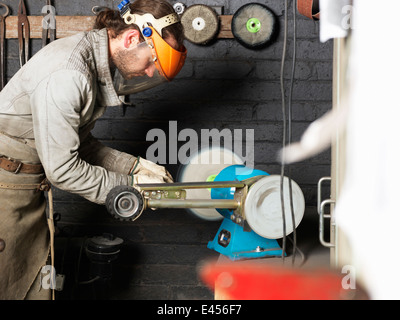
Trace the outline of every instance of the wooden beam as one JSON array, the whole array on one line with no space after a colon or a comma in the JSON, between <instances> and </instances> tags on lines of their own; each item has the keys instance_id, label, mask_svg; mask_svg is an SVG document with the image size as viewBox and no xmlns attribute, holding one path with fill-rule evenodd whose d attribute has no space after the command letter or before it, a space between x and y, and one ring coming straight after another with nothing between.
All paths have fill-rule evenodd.
<instances>
[{"instance_id":1,"label":"wooden beam","mask_svg":"<svg viewBox=\"0 0 400 320\"><path fill-rule=\"evenodd\" d=\"M218 36L217 34L217 38L226 38L226 39L230 38L234 38L234 37L231 30L231 24L233 15L221 15L220 18L220 30Z\"/></svg>"},{"instance_id":2,"label":"wooden beam","mask_svg":"<svg viewBox=\"0 0 400 320\"><path fill-rule=\"evenodd\" d=\"M88 31L92 29L95 20L95 16L56 16L56 37L61 38L69 36L77 33L83 31ZM42 24L43 16L28 16L28 20L30 25L30 38L42 38ZM10 16L5 19L6 25L6 38L10 39L14 38L18 38L18 16Z\"/></svg>"},{"instance_id":3,"label":"wooden beam","mask_svg":"<svg viewBox=\"0 0 400 320\"><path fill-rule=\"evenodd\" d=\"M92 29L96 16L56 16L56 37L59 38L70 36L82 31L88 31ZM40 39L42 36L42 24L43 16L28 16L28 20L30 25L30 38ZM233 38L231 27L232 15L220 15L220 31L216 38ZM5 19L6 25L6 33L5 35L6 39L14 39L18 38L18 16L10 16Z\"/></svg>"}]
</instances>

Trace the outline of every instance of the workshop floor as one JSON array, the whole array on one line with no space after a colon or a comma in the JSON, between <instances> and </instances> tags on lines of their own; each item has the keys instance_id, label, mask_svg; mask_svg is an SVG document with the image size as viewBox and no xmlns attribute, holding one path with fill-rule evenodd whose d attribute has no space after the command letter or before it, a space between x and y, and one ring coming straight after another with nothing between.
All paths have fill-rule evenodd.
<instances>
[{"instance_id":1,"label":"workshop floor","mask_svg":"<svg viewBox=\"0 0 400 320\"><path fill-rule=\"evenodd\" d=\"M165 215L158 216L149 214L140 221L140 229L136 230L133 226L118 225L106 228L102 225L98 226L91 224L90 231L95 234L100 234L105 230L125 239L125 243L120 255L114 266L113 279L109 287L99 283L77 284L90 278L88 274L90 266L82 248L85 238L81 236L89 233L84 230L77 232L77 238L66 239L58 236L56 240L60 252L55 256L63 260L63 268L62 273L66 274L67 283L63 291L57 293L58 299L65 300L95 299L126 300L211 300L215 298L214 289L206 285L200 278L200 270L205 264L217 261L221 263L230 260L207 248L207 241L212 240L220 223L207 223L184 214L171 212ZM256 259L250 261L280 266L297 267L310 269L317 268L329 269L329 249L325 248L319 243L318 234L318 215L311 210L305 214L302 222L297 229L297 245L302 253L295 256L294 265L292 259L290 242L288 241L287 248L288 256L283 261L281 257L276 258ZM166 226L173 222L168 228L156 228L155 223ZM167 230L182 230L178 235ZM190 230L186 225L193 225ZM140 234L141 238L136 235L135 231ZM63 250L68 247L68 251Z\"/></svg>"}]
</instances>

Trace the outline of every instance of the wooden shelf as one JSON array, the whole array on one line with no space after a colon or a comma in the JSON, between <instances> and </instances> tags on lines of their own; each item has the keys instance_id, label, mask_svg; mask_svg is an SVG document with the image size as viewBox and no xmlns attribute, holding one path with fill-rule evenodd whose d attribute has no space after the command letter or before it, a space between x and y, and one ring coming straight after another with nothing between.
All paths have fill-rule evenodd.
<instances>
[{"instance_id":1,"label":"wooden shelf","mask_svg":"<svg viewBox=\"0 0 400 320\"><path fill-rule=\"evenodd\" d=\"M61 38L73 35L79 32L91 30L93 26L96 16L56 16L56 38ZM220 30L217 38L224 39L233 38L233 35L231 31L231 27L232 15L220 15ZM30 25L30 38L39 39L42 37L42 16L28 16L28 20ZM18 16L10 16L5 19L6 27L6 33L5 35L6 39L18 39Z\"/></svg>"}]
</instances>

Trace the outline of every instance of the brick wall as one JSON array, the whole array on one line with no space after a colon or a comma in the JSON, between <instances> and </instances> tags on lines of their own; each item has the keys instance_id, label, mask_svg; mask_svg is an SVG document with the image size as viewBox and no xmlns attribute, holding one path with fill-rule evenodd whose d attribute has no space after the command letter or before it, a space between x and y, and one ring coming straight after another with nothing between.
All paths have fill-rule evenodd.
<instances>
[{"instance_id":1,"label":"brick wall","mask_svg":"<svg viewBox=\"0 0 400 320\"><path fill-rule=\"evenodd\" d=\"M126 108L125 115L120 108L110 109L97 123L93 133L106 144L120 150L145 157L147 148L154 142L146 141L146 133L153 128L162 128L167 134L170 121L177 121L178 131L190 127L198 132L202 129L254 129L255 145L255 166L272 174L280 174L280 167L276 160L276 153L282 145L282 120L280 82L280 71L283 42L283 27L284 1L267 0L262 2L270 7L279 18L281 29L276 42L262 50L248 50L232 39L219 40L208 46L200 46L185 42L188 49L188 59L181 73L173 82L129 98L134 106ZM89 263L84 254L80 254L81 245L85 238L108 232L122 238L124 242L120 256L114 266L114 279L106 297L124 299L211 299L214 295L198 280L197 267L205 259L218 257L216 253L206 248L207 242L213 238L219 226L219 222L209 222L201 220L182 210L167 210L147 211L134 223L124 223L113 220L102 206L91 204L79 197L55 189L55 210L62 216L58 224L61 231L56 240L58 268L67 274L66 290L58 295L62 299L95 298L89 285L74 286L77 261L81 262L79 280L87 280L86 270ZM318 37L319 24L297 15L297 61L293 95L293 140L297 141L309 124L331 108L332 52L332 42L321 44ZM298 237L302 237L301 228L306 228L307 218L315 215L316 187L319 178L330 174L330 152L328 151L311 159L291 166L292 177L301 187L305 195L307 208L304 220L299 228ZM53 1L58 15L91 15L91 9L93 5L116 6L118 1L59 1ZM214 0L202 1L182 0L187 6L200 3L208 5L224 7L224 14L232 14L241 6L250 1L230 1ZM19 68L17 40L7 40L7 78L11 77ZM292 49L292 10L290 6L289 37L285 77L287 89L289 84ZM45 1L25 0L30 15L39 15ZM18 1L2 1L12 8L12 15L16 15ZM175 177L179 168L178 164L165 164ZM40 40L31 40L33 54L40 49ZM318 230L312 229L317 239Z\"/></svg>"}]
</instances>

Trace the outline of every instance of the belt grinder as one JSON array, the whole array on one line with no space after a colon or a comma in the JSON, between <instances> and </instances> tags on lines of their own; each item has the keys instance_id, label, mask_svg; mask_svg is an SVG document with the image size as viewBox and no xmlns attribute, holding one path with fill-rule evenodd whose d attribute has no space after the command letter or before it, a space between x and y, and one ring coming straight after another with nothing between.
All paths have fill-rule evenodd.
<instances>
[{"instance_id":1,"label":"belt grinder","mask_svg":"<svg viewBox=\"0 0 400 320\"><path fill-rule=\"evenodd\" d=\"M120 186L115 188L109 193L106 203L107 209L115 218L125 221L133 221L140 217L143 211L148 208L184 208L206 220L213 220L224 219L214 239L208 243L208 247L234 260L265 257L270 256L282 256L282 250L276 240L283 237L283 219L281 201L281 177L277 175L270 175L263 171L246 167L241 164L208 164L198 164L199 157L204 156L204 152L186 166L180 176L180 182L163 184L139 184L135 188L128 186ZM286 235L290 234L300 223L304 214L305 204L303 193L298 185L292 180L292 195L295 226L293 226L289 191L289 178L283 177L283 188L285 213ZM217 174L208 175L208 171L223 167ZM197 170L199 165L212 169L204 170ZM227 153L224 149L220 153ZM193 168L195 174L190 173ZM234 159L233 163L240 162Z\"/></svg>"}]
</instances>

